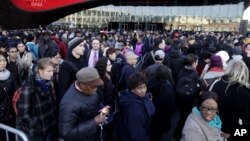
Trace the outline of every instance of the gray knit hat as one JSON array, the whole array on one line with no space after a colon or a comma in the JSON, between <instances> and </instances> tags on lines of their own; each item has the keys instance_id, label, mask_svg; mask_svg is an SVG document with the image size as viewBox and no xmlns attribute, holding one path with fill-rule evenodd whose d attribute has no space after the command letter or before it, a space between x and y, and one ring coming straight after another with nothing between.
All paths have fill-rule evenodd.
<instances>
[{"instance_id":1,"label":"gray knit hat","mask_svg":"<svg viewBox=\"0 0 250 141\"><path fill-rule=\"evenodd\" d=\"M242 55L242 49L240 47L236 46L237 47L233 47L233 54L238 55Z\"/></svg>"},{"instance_id":2,"label":"gray knit hat","mask_svg":"<svg viewBox=\"0 0 250 141\"><path fill-rule=\"evenodd\" d=\"M72 50L76 47L81 43L83 42L83 39L79 37L74 37L68 44L69 51L70 50Z\"/></svg>"},{"instance_id":3,"label":"gray knit hat","mask_svg":"<svg viewBox=\"0 0 250 141\"><path fill-rule=\"evenodd\" d=\"M99 75L96 69L92 67L86 67L84 68L83 68L76 73L76 77L79 82L86 85L96 86L103 85L103 81L101 80Z\"/></svg>"}]
</instances>

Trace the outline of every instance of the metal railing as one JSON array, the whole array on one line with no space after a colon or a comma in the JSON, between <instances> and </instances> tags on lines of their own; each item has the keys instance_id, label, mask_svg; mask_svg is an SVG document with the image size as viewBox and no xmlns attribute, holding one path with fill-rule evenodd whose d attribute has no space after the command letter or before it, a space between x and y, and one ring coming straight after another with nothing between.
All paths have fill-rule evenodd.
<instances>
[{"instance_id":1,"label":"metal railing","mask_svg":"<svg viewBox=\"0 0 250 141\"><path fill-rule=\"evenodd\" d=\"M9 137L8 133L10 132L14 134L15 134L16 141L19 141L20 137L19 139L18 136L21 137L22 141L28 141L28 139L26 135L21 131L16 129L9 126L3 125L5 124L0 123L0 130L5 130L6 136L6 141L9 141Z\"/></svg>"}]
</instances>

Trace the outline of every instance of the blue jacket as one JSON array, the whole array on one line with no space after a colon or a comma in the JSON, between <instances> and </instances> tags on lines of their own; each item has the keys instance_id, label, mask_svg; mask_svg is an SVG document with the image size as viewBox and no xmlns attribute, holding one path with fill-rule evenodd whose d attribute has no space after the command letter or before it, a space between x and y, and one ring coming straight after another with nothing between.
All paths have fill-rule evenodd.
<instances>
[{"instance_id":1,"label":"blue jacket","mask_svg":"<svg viewBox=\"0 0 250 141\"><path fill-rule=\"evenodd\" d=\"M145 97L140 97L131 92L127 90L121 92L121 95L119 101L120 106L121 110L121 119L119 127L119 140L122 141L150 141L149 134L150 123L151 117L154 114L155 110L154 106L150 99L148 94L147 93Z\"/></svg>"},{"instance_id":2,"label":"blue jacket","mask_svg":"<svg viewBox=\"0 0 250 141\"><path fill-rule=\"evenodd\" d=\"M32 42L27 42L26 45L31 53L32 53L34 61L35 60L38 58L38 45Z\"/></svg>"}]
</instances>

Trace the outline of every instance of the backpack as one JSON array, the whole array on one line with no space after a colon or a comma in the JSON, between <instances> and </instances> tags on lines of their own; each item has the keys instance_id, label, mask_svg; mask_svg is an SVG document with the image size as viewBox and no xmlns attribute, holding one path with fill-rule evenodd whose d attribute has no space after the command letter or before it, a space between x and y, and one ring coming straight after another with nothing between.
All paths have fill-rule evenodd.
<instances>
[{"instance_id":1,"label":"backpack","mask_svg":"<svg viewBox=\"0 0 250 141\"><path fill-rule=\"evenodd\" d=\"M145 59L147 55L147 54L146 52L143 56L139 57L139 59L136 64L135 67L135 68L137 71L141 71L143 68L143 64L144 66Z\"/></svg>"},{"instance_id":2,"label":"backpack","mask_svg":"<svg viewBox=\"0 0 250 141\"><path fill-rule=\"evenodd\" d=\"M197 83L195 81L188 77L183 77L179 79L177 84L176 91L178 94L187 95L194 95L197 91Z\"/></svg>"},{"instance_id":3,"label":"backpack","mask_svg":"<svg viewBox=\"0 0 250 141\"><path fill-rule=\"evenodd\" d=\"M196 95L198 89L197 84L194 80L188 77L182 77L178 80L176 88L176 92L178 95L179 101L184 104L186 103L187 104L193 103L193 101Z\"/></svg>"},{"instance_id":4,"label":"backpack","mask_svg":"<svg viewBox=\"0 0 250 141\"><path fill-rule=\"evenodd\" d=\"M14 111L17 117L18 113L18 107L17 109L20 98L20 96L22 91L22 87L18 88L15 92L12 100L12 104L14 109Z\"/></svg>"},{"instance_id":5,"label":"backpack","mask_svg":"<svg viewBox=\"0 0 250 141\"><path fill-rule=\"evenodd\" d=\"M147 52L142 56L140 57L138 62L136 63L135 68L137 71L142 71L144 69L146 68L142 68L145 66L143 66L145 63L147 54L150 53L150 54L154 61L155 63L154 52L152 51L148 52Z\"/></svg>"}]
</instances>

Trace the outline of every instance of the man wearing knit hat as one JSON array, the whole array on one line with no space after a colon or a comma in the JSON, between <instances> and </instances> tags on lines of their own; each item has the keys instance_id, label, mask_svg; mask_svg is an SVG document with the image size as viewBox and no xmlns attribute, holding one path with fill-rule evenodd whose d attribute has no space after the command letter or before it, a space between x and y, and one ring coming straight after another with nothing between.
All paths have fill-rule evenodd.
<instances>
[{"instance_id":1,"label":"man wearing knit hat","mask_svg":"<svg viewBox=\"0 0 250 141\"><path fill-rule=\"evenodd\" d=\"M85 51L83 40L81 37L76 37L72 39L68 44L68 53L67 60L68 60L74 64L77 68L79 71L82 68L86 66L83 54L84 54L84 49Z\"/></svg>"},{"instance_id":2,"label":"man wearing knit hat","mask_svg":"<svg viewBox=\"0 0 250 141\"><path fill-rule=\"evenodd\" d=\"M66 141L85 140L92 141L96 141L99 137L100 129L99 124L105 123L106 117L98 113L99 107L98 96L96 92L98 86L103 85L103 81L101 80L99 75L96 69L92 67L85 67L78 71L76 75L77 80L70 86L68 90L63 97L60 103L59 108L59 132L61 137Z\"/></svg>"}]
</instances>

